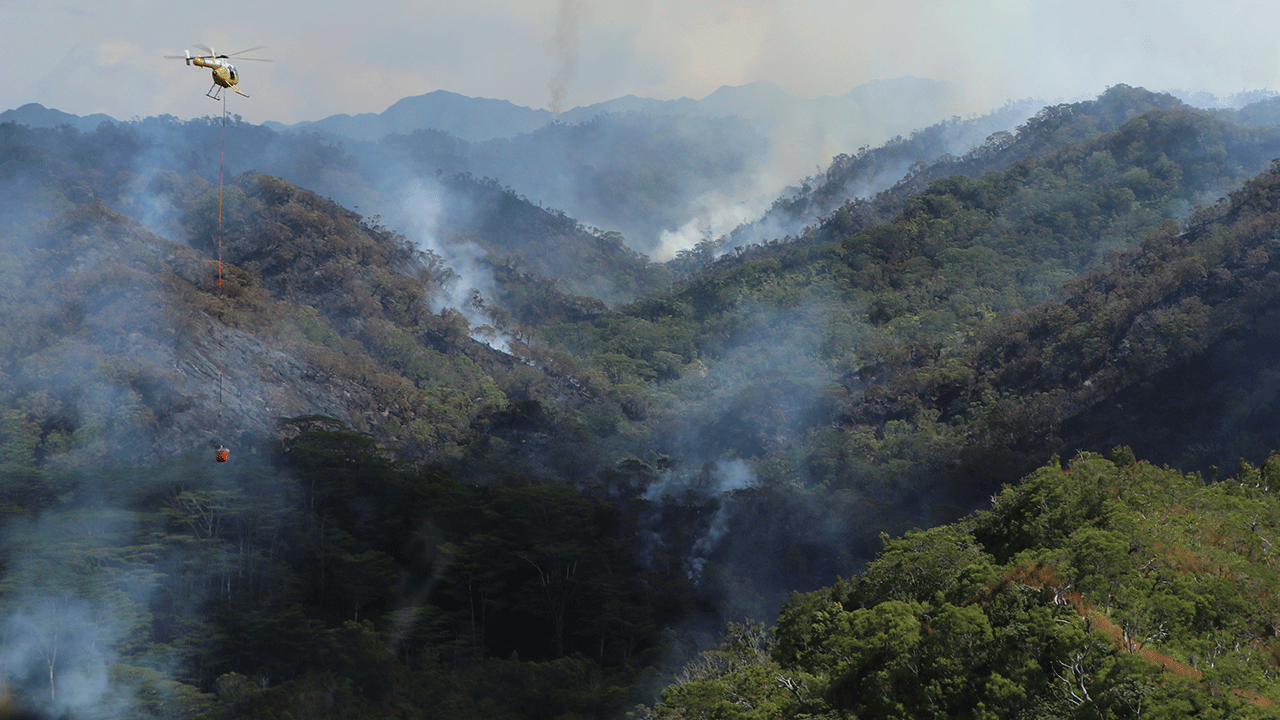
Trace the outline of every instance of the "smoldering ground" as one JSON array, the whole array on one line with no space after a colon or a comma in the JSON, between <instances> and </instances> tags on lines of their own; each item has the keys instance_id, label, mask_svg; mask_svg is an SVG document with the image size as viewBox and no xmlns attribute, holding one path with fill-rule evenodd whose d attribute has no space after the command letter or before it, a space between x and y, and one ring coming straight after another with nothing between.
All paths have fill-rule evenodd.
<instances>
[{"instance_id":1,"label":"smoldering ground","mask_svg":"<svg viewBox=\"0 0 1280 720\"><path fill-rule=\"evenodd\" d=\"M762 303L744 302L739 309L741 324L731 346L683 370L681 378L659 384L654 400L670 420L656 444L669 456L671 468L658 473L645 494L652 506L644 535L649 557L680 557L680 570L694 580L705 602L722 619L771 621L791 591L813 589L830 583L838 576L852 576L878 549L878 532L898 529L907 516L891 502L869 500L853 489L839 489L803 474L803 463L796 464L795 450L831 423L831 393L843 393L837 369L819 360L824 344L836 342L858 345L871 330L850 322L848 315L832 316L819 300L821 289L790 310L771 309ZM677 532L670 526L691 511L693 520ZM787 466L800 467L800 472L778 470Z\"/></svg>"},{"instance_id":2,"label":"smoldering ground","mask_svg":"<svg viewBox=\"0 0 1280 720\"><path fill-rule=\"evenodd\" d=\"M450 243L442 239L441 217L447 203L461 204L462 199L451 199L446 189L438 181L419 178L399 185L394 214L387 220L404 231L407 237L421 249L440 259L450 271L449 277L430 300L433 310L454 309L464 316L473 330L471 337L507 354L511 353L511 343L519 339L493 326L497 323L486 309L485 298L497 297L498 287L491 270L486 263L485 251L473 242L458 239Z\"/></svg>"}]
</instances>

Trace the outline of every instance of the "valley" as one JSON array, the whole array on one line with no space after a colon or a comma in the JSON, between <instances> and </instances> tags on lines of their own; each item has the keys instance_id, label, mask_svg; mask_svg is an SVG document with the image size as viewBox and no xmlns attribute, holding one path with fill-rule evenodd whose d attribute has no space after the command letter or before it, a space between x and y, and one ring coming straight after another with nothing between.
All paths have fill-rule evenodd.
<instances>
[{"instance_id":1,"label":"valley","mask_svg":"<svg viewBox=\"0 0 1280 720\"><path fill-rule=\"evenodd\" d=\"M1093 100L945 121L840 154L756 214L658 249L710 193L755 192L773 131L740 117L630 111L550 124L510 138L464 139L422 128L344 141L306 129L228 123L225 184L218 186L220 121L147 118L82 130L0 122L0 288L0 493L4 678L14 709L52 717L1022 717L1132 716L1139 706L1164 716L1259 717L1280 695L1276 684L1275 497L1280 260L1280 134L1269 99L1239 110L1201 110L1165 94L1118 84ZM1194 672L1160 673L1131 649L1144 649ZM210 458L219 441L232 448L225 467Z\"/></svg>"}]
</instances>

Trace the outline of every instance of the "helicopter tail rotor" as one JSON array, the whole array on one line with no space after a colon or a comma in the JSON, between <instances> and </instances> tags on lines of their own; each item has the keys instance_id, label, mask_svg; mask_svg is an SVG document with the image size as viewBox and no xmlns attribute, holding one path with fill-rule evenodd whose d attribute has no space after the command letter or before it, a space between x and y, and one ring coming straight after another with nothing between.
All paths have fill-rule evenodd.
<instances>
[{"instance_id":1,"label":"helicopter tail rotor","mask_svg":"<svg viewBox=\"0 0 1280 720\"><path fill-rule=\"evenodd\" d=\"M164 57L167 59L183 59L186 65L190 66L192 63L192 58L189 51L184 50L184 55L165 55Z\"/></svg>"}]
</instances>

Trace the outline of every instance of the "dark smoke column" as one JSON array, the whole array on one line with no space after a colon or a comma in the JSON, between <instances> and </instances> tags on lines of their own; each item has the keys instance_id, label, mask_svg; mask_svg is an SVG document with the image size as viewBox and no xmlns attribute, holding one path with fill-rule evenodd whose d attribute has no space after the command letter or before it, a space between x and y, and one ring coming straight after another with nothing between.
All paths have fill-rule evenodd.
<instances>
[{"instance_id":1,"label":"dark smoke column","mask_svg":"<svg viewBox=\"0 0 1280 720\"><path fill-rule=\"evenodd\" d=\"M568 92L568 86L576 78L577 50L577 32L581 0L560 0L556 16L554 36L548 41L547 48L549 53L556 61L555 71L548 85L551 96L547 108L558 116L563 111Z\"/></svg>"}]
</instances>

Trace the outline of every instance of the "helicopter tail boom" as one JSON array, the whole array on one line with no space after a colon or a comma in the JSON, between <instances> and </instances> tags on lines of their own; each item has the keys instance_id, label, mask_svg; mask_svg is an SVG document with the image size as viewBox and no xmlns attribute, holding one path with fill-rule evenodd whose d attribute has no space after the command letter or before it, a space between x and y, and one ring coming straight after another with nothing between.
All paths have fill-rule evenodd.
<instances>
[{"instance_id":1,"label":"helicopter tail boom","mask_svg":"<svg viewBox=\"0 0 1280 720\"><path fill-rule=\"evenodd\" d=\"M217 59L208 59L202 56L198 56L193 58L187 58L187 64L206 68L215 69L223 66L223 63Z\"/></svg>"}]
</instances>

